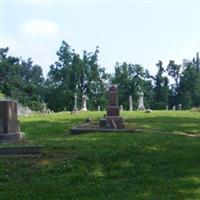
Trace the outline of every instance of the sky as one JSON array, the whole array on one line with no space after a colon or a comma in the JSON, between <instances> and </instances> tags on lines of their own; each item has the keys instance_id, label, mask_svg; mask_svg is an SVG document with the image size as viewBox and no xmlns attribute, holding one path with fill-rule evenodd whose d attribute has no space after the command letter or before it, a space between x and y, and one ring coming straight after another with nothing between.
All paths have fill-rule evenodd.
<instances>
[{"instance_id":1,"label":"sky","mask_svg":"<svg viewBox=\"0 0 200 200\"><path fill-rule=\"evenodd\" d=\"M177 64L181 64L182 59L192 59L200 49L200 1L190 1L144 0L114 0L116 1L108 0L76 0L72 1L66 0L0 0L0 47L9 47L9 54L27 59L31 57L35 63L42 67L45 75L48 73L50 65L54 63L57 59L56 53L61 45L61 41L66 41L77 53L82 54L83 50L90 52L95 51L96 46L99 46L99 62L100 66L105 67L107 72L114 73L114 67L116 62L126 62L134 64L140 64L154 75L157 69L155 64L161 59L166 67L170 60L175 60Z\"/></svg>"}]
</instances>

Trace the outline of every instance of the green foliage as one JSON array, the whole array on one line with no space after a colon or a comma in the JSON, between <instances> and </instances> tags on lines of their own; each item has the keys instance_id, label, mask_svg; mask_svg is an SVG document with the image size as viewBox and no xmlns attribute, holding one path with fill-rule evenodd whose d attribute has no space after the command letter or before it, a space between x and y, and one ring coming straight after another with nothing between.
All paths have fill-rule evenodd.
<instances>
[{"instance_id":1,"label":"green foliage","mask_svg":"<svg viewBox=\"0 0 200 200\"><path fill-rule=\"evenodd\" d=\"M15 57L9 56L7 56L8 52L8 48L5 49L0 49L0 91L2 91L5 95L18 101L23 105L26 106L30 106L31 109L35 109L37 110L39 106L31 106L34 105L39 105L41 101L41 93L44 81L44 80L41 67L37 65L33 65L31 58L26 61L20 59Z\"/></svg>"},{"instance_id":2,"label":"green foliage","mask_svg":"<svg viewBox=\"0 0 200 200\"><path fill-rule=\"evenodd\" d=\"M156 103L151 107L154 109L165 109L166 105L168 105L168 101L169 87L169 81L167 77L165 76L164 75L165 70L164 70L162 61L160 61L155 65L158 67L158 71L155 77L153 77L154 83L155 84L154 88L154 92L155 96L154 95L155 101Z\"/></svg>"},{"instance_id":3,"label":"green foliage","mask_svg":"<svg viewBox=\"0 0 200 200\"><path fill-rule=\"evenodd\" d=\"M200 72L196 67L196 65L192 63L187 63L184 70L182 75L180 79L179 96L180 101L186 109L190 108L193 106L197 107L199 106L200 98Z\"/></svg>"},{"instance_id":4,"label":"green foliage","mask_svg":"<svg viewBox=\"0 0 200 200\"><path fill-rule=\"evenodd\" d=\"M92 110L97 108L98 104L102 107L105 105L106 99L105 91L106 87L106 83L108 75L105 73L105 69L100 67L97 62L98 60L98 55L99 51L97 46L95 52L88 53L84 50L82 59L79 54L75 53L67 43L63 40L61 47L57 53L58 57L58 61L50 67L50 70L46 84L49 89L46 100L49 103L49 107L56 111L60 111L65 109L69 110L73 110L74 101L74 95L75 91L78 95L79 101L80 103L82 95L87 95L88 99L88 108Z\"/></svg>"},{"instance_id":5,"label":"green foliage","mask_svg":"<svg viewBox=\"0 0 200 200\"><path fill-rule=\"evenodd\" d=\"M132 95L134 110L138 105L138 91L141 89L144 93L144 103L146 108L157 109L164 109L167 105L171 108L182 103L184 109L188 109L200 106L200 69L199 54L191 61L185 61L182 65L174 63L175 61L170 60L166 68L160 60L156 65L158 69L156 75L152 76L141 65L128 63L116 63L114 75L107 74L105 69L98 64L99 50L97 46L94 52L83 51L82 56L77 53L63 40L57 53L58 59L54 64L50 66L50 70L45 81L41 67L33 64L31 58L26 60L8 55L8 48L0 48L0 90L5 96L19 101L22 105L27 106L34 110L41 110L42 106L42 102L45 102L50 109L55 111L72 110L74 105L74 94L76 93L78 97L78 108L81 109L82 95L87 95L87 106L89 110L96 110L99 105L102 109L106 107L107 97L106 89L110 83L117 84L119 89L119 105L123 105L124 109L129 109L128 98Z\"/></svg>"},{"instance_id":6,"label":"green foliage","mask_svg":"<svg viewBox=\"0 0 200 200\"><path fill-rule=\"evenodd\" d=\"M0 92L0 99L4 99L5 97L5 95L4 94Z\"/></svg>"},{"instance_id":7,"label":"green foliage","mask_svg":"<svg viewBox=\"0 0 200 200\"><path fill-rule=\"evenodd\" d=\"M133 100L133 106L136 110L137 107L138 95L140 88L142 89L145 95L146 99L149 99L145 102L146 106L151 104L152 96L152 85L150 80L148 80L149 75L149 71L142 69L144 68L140 65L136 65L124 63L123 64L117 63L116 63L114 76L112 78L112 82L113 84L117 84L118 86L119 93L118 93L120 105L122 102L125 109L129 109L129 104L128 99L129 101L129 96L132 96Z\"/></svg>"}]
</instances>

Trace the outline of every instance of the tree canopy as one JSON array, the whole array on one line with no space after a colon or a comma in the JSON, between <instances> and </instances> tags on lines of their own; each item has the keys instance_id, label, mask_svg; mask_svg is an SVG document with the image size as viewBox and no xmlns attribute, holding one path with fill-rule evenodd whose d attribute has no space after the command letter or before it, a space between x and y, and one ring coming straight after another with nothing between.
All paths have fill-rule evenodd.
<instances>
[{"instance_id":1,"label":"tree canopy","mask_svg":"<svg viewBox=\"0 0 200 200\"><path fill-rule=\"evenodd\" d=\"M190 61L186 60L181 64L177 64L174 60L170 60L167 66L163 65L162 61L158 61L156 65L157 69L157 73L153 75L141 65L124 62L115 64L114 74L108 74L104 67L100 66L98 61L100 52L98 46L91 52L83 51L82 55L75 52L67 42L62 41L61 45L57 52L57 61L51 65L47 77L44 77L41 66L34 64L31 58L24 60L20 58L8 55L9 48L0 48L0 98L7 97L15 99L25 106L27 106L34 110L41 110L44 101L50 109L55 111L72 110L74 105L74 92L78 97L78 107L81 107L82 95L87 95L87 106L89 110L97 110L97 107L105 108L107 100L107 88L109 84L117 84L119 89L119 104L124 106L125 109L128 109L128 102L129 96L133 96L133 107L137 109L138 93L140 89L144 92L145 108L159 109L163 109L167 106L171 107L175 105L182 104L183 108L188 109L194 106L196 107L200 106L200 69L199 54Z\"/></svg>"}]
</instances>

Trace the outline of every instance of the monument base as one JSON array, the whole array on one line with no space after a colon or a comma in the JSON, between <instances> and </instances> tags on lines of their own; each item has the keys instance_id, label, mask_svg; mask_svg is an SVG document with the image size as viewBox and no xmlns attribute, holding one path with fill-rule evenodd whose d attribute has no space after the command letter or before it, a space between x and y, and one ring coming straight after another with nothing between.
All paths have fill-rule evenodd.
<instances>
[{"instance_id":1,"label":"monument base","mask_svg":"<svg viewBox=\"0 0 200 200\"><path fill-rule=\"evenodd\" d=\"M73 108L73 112L78 112L78 109L77 108Z\"/></svg>"},{"instance_id":2,"label":"monument base","mask_svg":"<svg viewBox=\"0 0 200 200\"><path fill-rule=\"evenodd\" d=\"M72 112L71 110L71 114L74 114L79 113L79 110L74 108Z\"/></svg>"},{"instance_id":3,"label":"monument base","mask_svg":"<svg viewBox=\"0 0 200 200\"><path fill-rule=\"evenodd\" d=\"M145 107L141 106L139 107L138 108L139 111L144 111L145 109Z\"/></svg>"},{"instance_id":4,"label":"monument base","mask_svg":"<svg viewBox=\"0 0 200 200\"><path fill-rule=\"evenodd\" d=\"M116 116L107 116L106 119L106 126L107 128L116 129L123 129L124 127L124 122L122 117Z\"/></svg>"},{"instance_id":5,"label":"monument base","mask_svg":"<svg viewBox=\"0 0 200 200\"><path fill-rule=\"evenodd\" d=\"M6 143L9 142L7 143L14 142L21 140L23 138L23 134L21 133L7 133L3 134L0 134L0 143L4 143L4 142Z\"/></svg>"},{"instance_id":6,"label":"monument base","mask_svg":"<svg viewBox=\"0 0 200 200\"><path fill-rule=\"evenodd\" d=\"M127 124L127 122L125 127L121 129L116 129L108 128L106 127L105 122L106 119L102 119L102 124L100 124L97 122L91 122L83 124L78 125L70 129L70 134L76 134L93 133L107 133L111 132L116 133L141 133L142 131L141 129L135 128L130 128L130 124Z\"/></svg>"}]
</instances>

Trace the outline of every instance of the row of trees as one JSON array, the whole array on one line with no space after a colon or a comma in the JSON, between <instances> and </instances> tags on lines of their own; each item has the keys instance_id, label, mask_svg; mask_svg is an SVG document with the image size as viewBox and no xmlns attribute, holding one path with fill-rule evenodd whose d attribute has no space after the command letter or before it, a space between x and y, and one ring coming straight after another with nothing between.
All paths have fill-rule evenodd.
<instances>
[{"instance_id":1,"label":"row of trees","mask_svg":"<svg viewBox=\"0 0 200 200\"><path fill-rule=\"evenodd\" d=\"M78 93L78 101L80 106L82 93L88 96L88 100L87 105L90 110L96 110L98 105L105 107L107 100L106 90L109 84L117 84L119 89L119 102L128 110L128 98L131 94L133 98L133 107L137 108L137 100L140 87L144 93L146 107L154 109L165 109L167 104L170 108L174 105L182 104L184 109L188 109L194 106L196 107L200 105L200 73L199 58L198 54L192 61L184 60L183 64L176 64L175 61L169 61L168 65L164 67L161 60L156 65L157 69L157 73L153 76L140 65L136 64L122 63L116 63L114 74L108 74L103 67L99 66L98 61L99 48L97 47L94 52L88 52L84 51L82 55L77 54L64 40L57 53L58 59L54 64L50 66L50 70L45 80L42 72L42 68L38 65L34 65L31 59L26 60L8 55L8 48L0 49L0 92L7 96L18 100L22 105L27 106L35 110L40 110L43 102L46 102L49 108L55 111L72 110L74 103L74 93Z\"/></svg>"}]
</instances>

